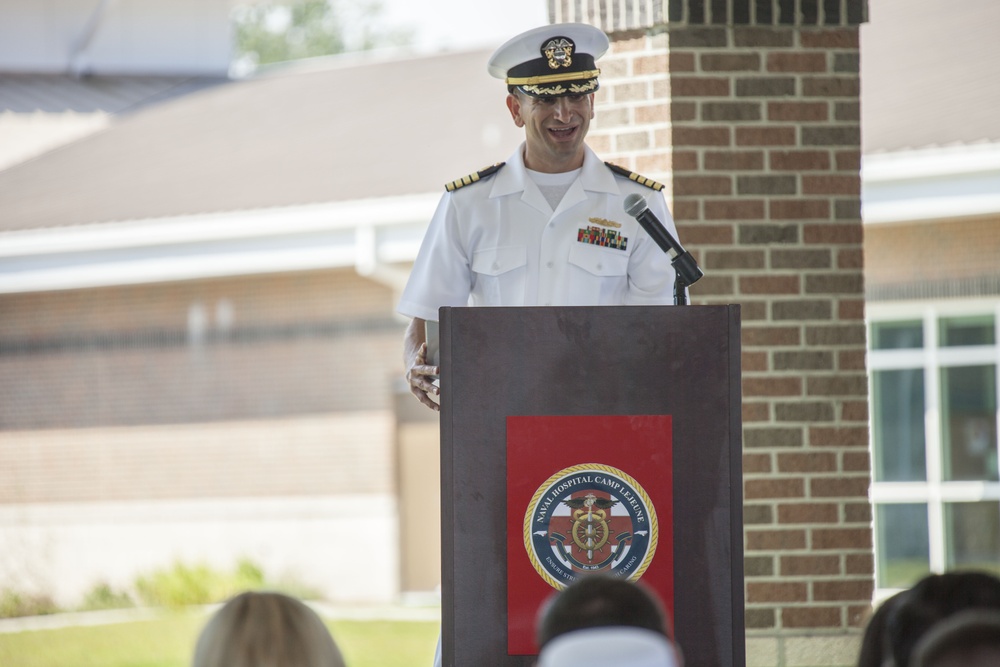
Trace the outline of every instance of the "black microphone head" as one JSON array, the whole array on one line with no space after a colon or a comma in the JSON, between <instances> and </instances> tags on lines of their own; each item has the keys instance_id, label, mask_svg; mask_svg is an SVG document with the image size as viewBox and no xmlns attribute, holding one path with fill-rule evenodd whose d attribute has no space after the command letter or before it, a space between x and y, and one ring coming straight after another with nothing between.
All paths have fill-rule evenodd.
<instances>
[{"instance_id":1,"label":"black microphone head","mask_svg":"<svg viewBox=\"0 0 1000 667\"><path fill-rule=\"evenodd\" d=\"M636 193L632 193L625 198L623 206L626 213L633 217L635 217L642 213L642 211L648 208L645 198L641 195Z\"/></svg>"}]
</instances>

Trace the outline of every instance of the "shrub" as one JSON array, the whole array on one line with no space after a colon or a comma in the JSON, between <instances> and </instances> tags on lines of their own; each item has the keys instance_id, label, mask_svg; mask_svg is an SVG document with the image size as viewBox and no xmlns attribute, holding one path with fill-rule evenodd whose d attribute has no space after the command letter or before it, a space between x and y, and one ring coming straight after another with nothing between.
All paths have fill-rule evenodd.
<instances>
[{"instance_id":1,"label":"shrub","mask_svg":"<svg viewBox=\"0 0 1000 667\"><path fill-rule=\"evenodd\" d=\"M0 618L5 618L51 614L58 612L59 610L53 601L48 596L22 593L9 589L1 589L0 594Z\"/></svg>"},{"instance_id":2,"label":"shrub","mask_svg":"<svg viewBox=\"0 0 1000 667\"><path fill-rule=\"evenodd\" d=\"M152 571L135 579L132 592L115 589L106 582L96 583L85 595L79 609L83 611L130 608L140 603L144 605L177 608L189 605L201 605L222 602L242 592L249 590L271 589L299 597L315 599L319 596L315 590L292 580L267 582L261 568L251 561L243 558L231 571L218 570L204 564L188 564L177 562L168 567ZM57 613L61 611L48 596L28 594L6 588L0 590L0 618L4 618Z\"/></svg>"},{"instance_id":3,"label":"shrub","mask_svg":"<svg viewBox=\"0 0 1000 667\"><path fill-rule=\"evenodd\" d=\"M259 567L247 560L241 560L234 571L229 573L216 570L205 564L190 565L179 562L168 568L154 571L148 575L138 577L134 585L139 598L145 605L156 606L175 607L206 604L223 601L242 591L263 588L265 584L263 574Z\"/></svg>"},{"instance_id":4,"label":"shrub","mask_svg":"<svg viewBox=\"0 0 1000 667\"><path fill-rule=\"evenodd\" d=\"M135 606L135 602L131 595L124 591L116 591L108 584L102 582L95 585L91 590L86 593L85 597L80 609L84 611L127 608Z\"/></svg>"}]
</instances>

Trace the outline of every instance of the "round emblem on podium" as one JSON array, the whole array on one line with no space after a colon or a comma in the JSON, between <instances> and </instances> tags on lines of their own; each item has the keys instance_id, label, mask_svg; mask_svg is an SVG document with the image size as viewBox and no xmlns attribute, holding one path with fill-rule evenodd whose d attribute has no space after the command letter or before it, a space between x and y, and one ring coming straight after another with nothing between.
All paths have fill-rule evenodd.
<instances>
[{"instance_id":1,"label":"round emblem on podium","mask_svg":"<svg viewBox=\"0 0 1000 667\"><path fill-rule=\"evenodd\" d=\"M583 575L597 572L632 580L638 580L648 567L655 553L658 536L658 528L655 510L648 496L636 480L621 470L601 464L581 464L561 470L550 477L536 491L525 513L523 525L524 545L534 568L547 583L560 590Z\"/></svg>"}]
</instances>

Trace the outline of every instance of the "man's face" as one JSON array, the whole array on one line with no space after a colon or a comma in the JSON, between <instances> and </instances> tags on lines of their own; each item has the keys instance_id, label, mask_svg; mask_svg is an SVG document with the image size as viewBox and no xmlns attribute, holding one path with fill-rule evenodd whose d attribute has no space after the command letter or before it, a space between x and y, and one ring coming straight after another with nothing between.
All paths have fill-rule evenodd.
<instances>
[{"instance_id":1,"label":"man's face","mask_svg":"<svg viewBox=\"0 0 1000 667\"><path fill-rule=\"evenodd\" d=\"M584 152L583 147L590 121L594 116L594 94L551 97L534 97L518 92L508 95L507 104L516 125L525 128L526 136L525 165L532 170L550 173L558 173L572 170L582 166Z\"/></svg>"}]
</instances>

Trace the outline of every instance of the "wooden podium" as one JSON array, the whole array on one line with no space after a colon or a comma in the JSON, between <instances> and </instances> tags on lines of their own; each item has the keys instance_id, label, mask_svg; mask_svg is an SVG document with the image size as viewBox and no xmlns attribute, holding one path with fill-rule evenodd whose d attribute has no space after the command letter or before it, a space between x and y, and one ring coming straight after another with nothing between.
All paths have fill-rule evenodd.
<instances>
[{"instance_id":1,"label":"wooden podium","mask_svg":"<svg viewBox=\"0 0 1000 667\"><path fill-rule=\"evenodd\" d=\"M740 321L738 306L626 306L598 307L441 308L440 312L441 378L442 568L442 646L444 667L531 666L535 657L508 653L508 541L521 541L521 534L508 535L507 417L669 416L672 457L662 469L670 476L672 498L657 501L657 513L671 519L672 533L660 542L672 545L672 612L676 639L682 647L687 667L745 666L742 525ZM641 472L647 479L656 472L651 461ZM653 557L670 564L662 551Z\"/></svg>"}]
</instances>

